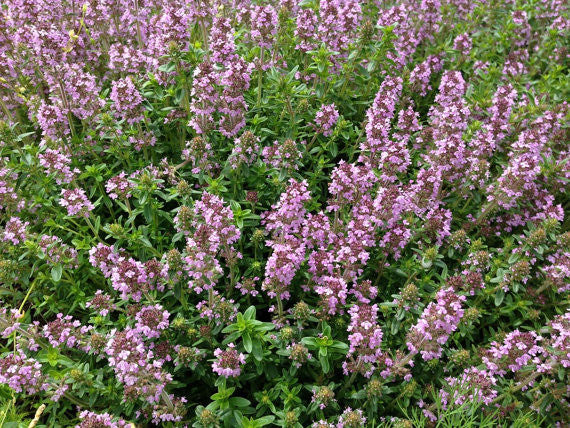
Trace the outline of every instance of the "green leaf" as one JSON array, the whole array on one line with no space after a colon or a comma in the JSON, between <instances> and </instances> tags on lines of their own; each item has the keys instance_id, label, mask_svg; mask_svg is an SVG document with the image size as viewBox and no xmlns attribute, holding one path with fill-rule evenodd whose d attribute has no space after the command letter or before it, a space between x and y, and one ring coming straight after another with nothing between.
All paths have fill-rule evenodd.
<instances>
[{"instance_id":1,"label":"green leaf","mask_svg":"<svg viewBox=\"0 0 570 428\"><path fill-rule=\"evenodd\" d=\"M512 253L508 260L509 265L510 264L512 264L519 260L520 256L521 256L520 253Z\"/></svg>"},{"instance_id":2,"label":"green leaf","mask_svg":"<svg viewBox=\"0 0 570 428\"><path fill-rule=\"evenodd\" d=\"M391 325L391 333L392 335L396 335L398 333L400 326L400 322L396 320L394 320Z\"/></svg>"},{"instance_id":3,"label":"green leaf","mask_svg":"<svg viewBox=\"0 0 570 428\"><path fill-rule=\"evenodd\" d=\"M501 289L495 294L495 298L494 300L495 306L500 306L503 301L505 296L505 292Z\"/></svg>"},{"instance_id":4,"label":"green leaf","mask_svg":"<svg viewBox=\"0 0 570 428\"><path fill-rule=\"evenodd\" d=\"M276 326L272 323L262 323L262 324L255 327L255 330L258 331L269 331L274 329L275 327Z\"/></svg>"},{"instance_id":5,"label":"green leaf","mask_svg":"<svg viewBox=\"0 0 570 428\"><path fill-rule=\"evenodd\" d=\"M247 320L255 319L256 315L256 311L255 306L251 305L244 313L244 318Z\"/></svg>"},{"instance_id":6,"label":"green leaf","mask_svg":"<svg viewBox=\"0 0 570 428\"><path fill-rule=\"evenodd\" d=\"M330 365L327 357L323 357L319 356L319 360L323 371L323 373L327 374L330 370Z\"/></svg>"},{"instance_id":7,"label":"green leaf","mask_svg":"<svg viewBox=\"0 0 570 428\"><path fill-rule=\"evenodd\" d=\"M255 421L258 427L260 427L271 424L274 421L275 417L271 415L269 415L256 419L256 421Z\"/></svg>"},{"instance_id":8,"label":"green leaf","mask_svg":"<svg viewBox=\"0 0 570 428\"><path fill-rule=\"evenodd\" d=\"M263 357L263 351L261 343L259 340L255 340L253 341L252 342L252 354L257 361L262 361Z\"/></svg>"},{"instance_id":9,"label":"green leaf","mask_svg":"<svg viewBox=\"0 0 570 428\"><path fill-rule=\"evenodd\" d=\"M244 398L240 397L233 397L229 399L229 403L234 407L242 408L245 407L249 406L250 402L250 401Z\"/></svg>"},{"instance_id":10,"label":"green leaf","mask_svg":"<svg viewBox=\"0 0 570 428\"><path fill-rule=\"evenodd\" d=\"M304 337L306 338L302 338L301 342L306 345L310 346L311 347L317 347L317 342L315 338L311 337Z\"/></svg>"},{"instance_id":11,"label":"green leaf","mask_svg":"<svg viewBox=\"0 0 570 428\"><path fill-rule=\"evenodd\" d=\"M252 352L252 348L253 346L251 337L249 333L248 332L244 332L242 336L244 347L247 353L251 353Z\"/></svg>"},{"instance_id":12,"label":"green leaf","mask_svg":"<svg viewBox=\"0 0 570 428\"><path fill-rule=\"evenodd\" d=\"M331 346L329 347L331 351L333 351L339 353L343 353L343 354L347 352L349 348L348 345L342 342L338 341L335 340Z\"/></svg>"},{"instance_id":13,"label":"green leaf","mask_svg":"<svg viewBox=\"0 0 570 428\"><path fill-rule=\"evenodd\" d=\"M51 276L54 282L56 282L56 283L60 281L62 276L62 269L63 269L61 264L60 264L53 266L51 270Z\"/></svg>"},{"instance_id":14,"label":"green leaf","mask_svg":"<svg viewBox=\"0 0 570 428\"><path fill-rule=\"evenodd\" d=\"M147 204L148 205L144 205L143 213L146 221L148 222L146 223L151 223L152 221L152 213L151 206Z\"/></svg>"},{"instance_id":15,"label":"green leaf","mask_svg":"<svg viewBox=\"0 0 570 428\"><path fill-rule=\"evenodd\" d=\"M53 367L57 365L59 360L59 352L54 348L50 348L47 353L47 360L49 364Z\"/></svg>"}]
</instances>

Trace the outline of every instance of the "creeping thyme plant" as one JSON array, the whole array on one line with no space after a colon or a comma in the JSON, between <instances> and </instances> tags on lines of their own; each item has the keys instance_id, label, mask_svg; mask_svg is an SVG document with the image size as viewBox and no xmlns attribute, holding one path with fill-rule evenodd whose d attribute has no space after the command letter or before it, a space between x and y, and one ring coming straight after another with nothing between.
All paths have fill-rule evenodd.
<instances>
[{"instance_id":1,"label":"creeping thyme plant","mask_svg":"<svg viewBox=\"0 0 570 428\"><path fill-rule=\"evenodd\" d=\"M278 427L569 426L570 346L570 172L568 63L570 30L568 3L559 0L120 0L2 0L0 10L0 427Z\"/></svg>"}]
</instances>

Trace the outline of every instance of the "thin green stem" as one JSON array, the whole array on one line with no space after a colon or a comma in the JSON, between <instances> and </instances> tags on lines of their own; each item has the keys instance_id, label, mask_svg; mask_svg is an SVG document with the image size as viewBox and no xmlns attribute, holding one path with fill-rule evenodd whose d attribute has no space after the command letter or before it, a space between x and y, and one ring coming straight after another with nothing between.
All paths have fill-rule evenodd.
<instances>
[{"instance_id":1,"label":"thin green stem","mask_svg":"<svg viewBox=\"0 0 570 428\"><path fill-rule=\"evenodd\" d=\"M279 318L280 320L283 316L283 303L281 297L278 296L277 298L278 308L278 312Z\"/></svg>"},{"instance_id":2,"label":"thin green stem","mask_svg":"<svg viewBox=\"0 0 570 428\"><path fill-rule=\"evenodd\" d=\"M100 240L98 233L91 222L88 217L85 217L86 222L88 226L89 226L91 230L94 234L96 239L99 240Z\"/></svg>"},{"instance_id":3,"label":"thin green stem","mask_svg":"<svg viewBox=\"0 0 570 428\"><path fill-rule=\"evenodd\" d=\"M261 104L262 94L262 81L263 73L264 53L264 49L265 48L261 47L260 57L260 61L258 73L258 91L257 104L258 108Z\"/></svg>"},{"instance_id":4,"label":"thin green stem","mask_svg":"<svg viewBox=\"0 0 570 428\"><path fill-rule=\"evenodd\" d=\"M26 302L34 288L36 283L36 281L35 279L32 283L32 284L28 290L28 291L24 299L19 308L18 312L21 314L22 312L22 310Z\"/></svg>"}]
</instances>

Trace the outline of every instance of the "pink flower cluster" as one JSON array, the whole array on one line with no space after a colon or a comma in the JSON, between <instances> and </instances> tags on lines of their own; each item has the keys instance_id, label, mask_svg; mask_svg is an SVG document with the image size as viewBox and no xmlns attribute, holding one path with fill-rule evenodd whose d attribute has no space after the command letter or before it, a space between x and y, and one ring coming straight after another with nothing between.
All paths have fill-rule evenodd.
<instances>
[{"instance_id":1,"label":"pink flower cluster","mask_svg":"<svg viewBox=\"0 0 570 428\"><path fill-rule=\"evenodd\" d=\"M339 117L339 113L336 108L335 104L334 104L324 105L324 103L316 114L315 119L315 127L316 132L321 133L325 136L329 136L332 135L332 131L334 126L337 122Z\"/></svg>"},{"instance_id":2,"label":"pink flower cluster","mask_svg":"<svg viewBox=\"0 0 570 428\"><path fill-rule=\"evenodd\" d=\"M308 7L300 10L297 16L296 21L295 35L298 39L298 43L295 48L303 52L307 52L316 48L316 44L314 41L316 34L318 18L314 11Z\"/></svg>"},{"instance_id":3,"label":"pink flower cluster","mask_svg":"<svg viewBox=\"0 0 570 428\"><path fill-rule=\"evenodd\" d=\"M265 278L262 285L262 289L267 292L270 297L288 298L290 296L288 288L305 257L305 244L294 235L300 232L306 214L306 210L303 204L310 199L306 181L300 182L291 179L286 190L281 196L279 202L272 207L272 211L263 216L263 220L266 230L272 234L272 239L266 242L271 247L273 251L267 262L265 270Z\"/></svg>"},{"instance_id":4,"label":"pink flower cluster","mask_svg":"<svg viewBox=\"0 0 570 428\"><path fill-rule=\"evenodd\" d=\"M54 174L57 184L71 183L80 171L78 168L71 169L71 157L62 153L61 151L47 148L45 152L39 154L38 156L41 166L45 169L48 174Z\"/></svg>"},{"instance_id":5,"label":"pink flower cluster","mask_svg":"<svg viewBox=\"0 0 570 428\"><path fill-rule=\"evenodd\" d=\"M82 410L79 415L80 423L74 427L77 428L92 428L96 427L105 428L123 428L128 426L127 422L121 419L117 419L108 413L97 413L87 410Z\"/></svg>"},{"instance_id":6,"label":"pink flower cluster","mask_svg":"<svg viewBox=\"0 0 570 428\"><path fill-rule=\"evenodd\" d=\"M208 140L200 136L198 136L187 142L185 147L182 152L182 158L187 162L189 162L192 174L206 173L213 168L212 151L212 147Z\"/></svg>"},{"instance_id":7,"label":"pink flower cluster","mask_svg":"<svg viewBox=\"0 0 570 428\"><path fill-rule=\"evenodd\" d=\"M16 392L24 392L28 394L34 394L48 389L49 385L45 381L45 377L42 372L42 364L33 358L28 358L20 352L16 353L11 353L0 359L0 383L7 385Z\"/></svg>"},{"instance_id":8,"label":"pink flower cluster","mask_svg":"<svg viewBox=\"0 0 570 428\"><path fill-rule=\"evenodd\" d=\"M163 309L161 305L157 304L153 306L144 306L139 310L135 316L137 322L135 328L140 331L142 335L148 339L160 337L163 330L167 329L169 325L169 320L170 313Z\"/></svg>"},{"instance_id":9,"label":"pink flower cluster","mask_svg":"<svg viewBox=\"0 0 570 428\"><path fill-rule=\"evenodd\" d=\"M20 218L16 217L11 217L6 223L5 227L1 234L1 240L5 242L11 242L14 246L24 242L27 238L28 233L27 228L29 226L29 222L22 222Z\"/></svg>"},{"instance_id":10,"label":"pink flower cluster","mask_svg":"<svg viewBox=\"0 0 570 428\"><path fill-rule=\"evenodd\" d=\"M358 27L362 18L362 11L360 3L355 0L324 0L319 3L319 9L320 21L317 31L318 39L329 47L332 51L341 52L347 50L349 43Z\"/></svg>"},{"instance_id":11,"label":"pink flower cluster","mask_svg":"<svg viewBox=\"0 0 570 428\"><path fill-rule=\"evenodd\" d=\"M512 372L516 372L531 363L536 364L540 363L544 349L540 343L544 339L534 332L522 332L515 330L506 336L502 343L493 342L490 348L482 359L490 374L504 376L508 370Z\"/></svg>"},{"instance_id":12,"label":"pink flower cluster","mask_svg":"<svg viewBox=\"0 0 570 428\"><path fill-rule=\"evenodd\" d=\"M237 352L233 343L230 343L225 351L218 348L213 352L216 359L212 364L212 370L217 374L226 378L239 376L241 372L241 368L246 362L246 355Z\"/></svg>"},{"instance_id":13,"label":"pink flower cluster","mask_svg":"<svg viewBox=\"0 0 570 428\"><path fill-rule=\"evenodd\" d=\"M498 395L497 388L497 380L490 372L473 367L465 369L459 377L446 379L448 386L440 391L440 396L445 409L451 404L456 406L460 406L466 402L477 400L477 401L488 405L492 403Z\"/></svg>"},{"instance_id":14,"label":"pink flower cluster","mask_svg":"<svg viewBox=\"0 0 570 428\"><path fill-rule=\"evenodd\" d=\"M64 243L59 237L51 235L41 235L38 245L46 256L46 261L50 264L62 264L67 268L77 268L77 261L78 253L76 249Z\"/></svg>"},{"instance_id":15,"label":"pink flower cluster","mask_svg":"<svg viewBox=\"0 0 570 428\"><path fill-rule=\"evenodd\" d=\"M85 336L92 328L91 326L82 326L80 321L74 319L69 315L65 316L60 313L56 315L56 319L44 325L43 331L43 335L53 347L57 347L62 346L70 348L77 347L86 351L90 348L83 343Z\"/></svg>"},{"instance_id":16,"label":"pink flower cluster","mask_svg":"<svg viewBox=\"0 0 570 428\"><path fill-rule=\"evenodd\" d=\"M95 207L89 200L86 195L84 190L79 188L73 189L61 189L61 198L59 202L61 206L67 209L67 214L70 216L76 216L89 217L89 214Z\"/></svg>"},{"instance_id":17,"label":"pink flower cluster","mask_svg":"<svg viewBox=\"0 0 570 428\"><path fill-rule=\"evenodd\" d=\"M464 314L462 303L466 300L465 296L457 295L453 288L449 287L438 291L434 302L429 303L419 320L409 331L407 337L407 347L412 354L421 353L423 359L427 361L432 359L441 357L442 351L441 345L445 344L452 333L457 330L459 324Z\"/></svg>"},{"instance_id":18,"label":"pink flower cluster","mask_svg":"<svg viewBox=\"0 0 570 428\"><path fill-rule=\"evenodd\" d=\"M230 207L226 206L223 200L217 196L204 192L200 200L195 202L193 209L182 206L174 220L177 229L187 235L186 248L184 258L184 270L189 279L188 287L198 293L213 287L217 279L223 273L217 257L221 256L229 263L234 263L236 259L241 258L241 254L234 249L233 245L241 236L240 230L235 226L233 213Z\"/></svg>"},{"instance_id":19,"label":"pink flower cluster","mask_svg":"<svg viewBox=\"0 0 570 428\"><path fill-rule=\"evenodd\" d=\"M131 177L127 177L126 173L124 171L113 177L108 180L105 186L107 193L111 199L117 199L124 200L128 199L132 196L131 191L135 188L135 184L128 179Z\"/></svg>"},{"instance_id":20,"label":"pink flower cluster","mask_svg":"<svg viewBox=\"0 0 570 428\"><path fill-rule=\"evenodd\" d=\"M25 204L25 200L19 196L15 189L16 189L17 182L19 175L13 169L6 166L8 159L6 158L0 158L0 209L6 210L9 209L13 209L16 211L21 211Z\"/></svg>"},{"instance_id":21,"label":"pink flower cluster","mask_svg":"<svg viewBox=\"0 0 570 428\"><path fill-rule=\"evenodd\" d=\"M441 56L437 55L430 55L422 62L415 66L410 75L409 82L415 92L416 92L420 95L425 96L428 91L432 89L429 83L432 76L440 71L443 64Z\"/></svg>"},{"instance_id":22,"label":"pink flower cluster","mask_svg":"<svg viewBox=\"0 0 570 428\"><path fill-rule=\"evenodd\" d=\"M156 358L152 350L144 342L142 330L138 329L127 328L122 331L113 331L107 336L108 341L103 353L113 369L118 380L124 384L124 394L126 398L136 399L140 398L151 404L159 402L167 384L172 380L172 375L163 370L164 359Z\"/></svg>"},{"instance_id":23,"label":"pink flower cluster","mask_svg":"<svg viewBox=\"0 0 570 428\"><path fill-rule=\"evenodd\" d=\"M376 304L372 305L368 304L360 303L353 306L349 309L351 320L347 330L349 334L348 338L349 342L349 350L347 356L348 361L342 364L346 375L350 372L360 372L366 377L370 377L376 368L374 364L382 354L381 348L383 333L380 326L377 324L378 316L378 308Z\"/></svg>"},{"instance_id":24,"label":"pink flower cluster","mask_svg":"<svg viewBox=\"0 0 570 428\"><path fill-rule=\"evenodd\" d=\"M253 41L263 48L269 48L272 46L274 38L278 28L277 21L277 13L272 5L267 5L265 6L254 6L251 15L251 37Z\"/></svg>"},{"instance_id":25,"label":"pink flower cluster","mask_svg":"<svg viewBox=\"0 0 570 428\"><path fill-rule=\"evenodd\" d=\"M133 124L144 120L142 104L143 100L142 96L135 86L133 80L127 77L112 82L110 98L113 102L113 109L117 116L124 120L129 124Z\"/></svg>"},{"instance_id":26,"label":"pink flower cluster","mask_svg":"<svg viewBox=\"0 0 570 428\"><path fill-rule=\"evenodd\" d=\"M86 302L86 307L95 309L101 316L107 316L112 310L116 309L116 305L112 303L112 299L110 295L104 294L102 290L97 290L94 296L91 301Z\"/></svg>"},{"instance_id":27,"label":"pink flower cluster","mask_svg":"<svg viewBox=\"0 0 570 428\"><path fill-rule=\"evenodd\" d=\"M110 279L112 287L117 291L121 293L121 298L125 300L132 299L136 301L140 301L143 294L149 290L154 289L162 290L164 287L163 280L166 276L167 267L163 266L154 266L157 264L153 260L143 263L127 256L122 250L117 252L111 247L100 243L96 246L91 248L89 261L95 267L99 268L105 277Z\"/></svg>"},{"instance_id":28,"label":"pink flower cluster","mask_svg":"<svg viewBox=\"0 0 570 428\"><path fill-rule=\"evenodd\" d=\"M288 139L283 142L276 141L270 146L264 147L262 153L264 163L277 169L292 170L298 170L298 162L301 158L301 154L295 142L290 139Z\"/></svg>"},{"instance_id":29,"label":"pink flower cluster","mask_svg":"<svg viewBox=\"0 0 570 428\"><path fill-rule=\"evenodd\" d=\"M391 129L391 122L394 116L396 105L401 93L403 80L399 77L394 77L388 76L382 83L374 100L372 106L367 110L366 139L360 144L360 148L363 153L360 160L361 162L370 163L372 167L378 166L378 159L382 152L386 150L392 143L389 137Z\"/></svg>"},{"instance_id":30,"label":"pink flower cluster","mask_svg":"<svg viewBox=\"0 0 570 428\"><path fill-rule=\"evenodd\" d=\"M232 169L236 169L241 165L251 166L254 163L258 155L260 149L259 144L259 138L254 135L251 131L245 131L240 137L235 140L234 146L230 155L229 160Z\"/></svg>"}]
</instances>

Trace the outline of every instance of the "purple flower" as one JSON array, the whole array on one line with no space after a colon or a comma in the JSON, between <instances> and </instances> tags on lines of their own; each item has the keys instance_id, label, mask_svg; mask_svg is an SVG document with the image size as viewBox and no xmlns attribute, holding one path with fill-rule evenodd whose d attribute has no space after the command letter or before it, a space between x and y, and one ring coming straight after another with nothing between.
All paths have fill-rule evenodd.
<instances>
[{"instance_id":1,"label":"purple flower","mask_svg":"<svg viewBox=\"0 0 570 428\"><path fill-rule=\"evenodd\" d=\"M8 386L17 393L24 392L27 394L33 394L47 390L48 385L45 381L45 377L42 373L42 364L33 358L28 358L20 352L15 352L7 355L0 359L0 383Z\"/></svg>"},{"instance_id":2,"label":"purple flower","mask_svg":"<svg viewBox=\"0 0 570 428\"><path fill-rule=\"evenodd\" d=\"M94 296L91 301L86 302L86 307L95 309L101 316L108 316L109 312L116 309L116 305L112 303L111 295L103 294L103 290L97 290Z\"/></svg>"},{"instance_id":3,"label":"purple flower","mask_svg":"<svg viewBox=\"0 0 570 428\"><path fill-rule=\"evenodd\" d=\"M472 42L469 36L469 34L465 33L458 35L454 40L453 49L459 51L462 55L467 56L468 56L471 50L472 46Z\"/></svg>"},{"instance_id":4,"label":"purple flower","mask_svg":"<svg viewBox=\"0 0 570 428\"><path fill-rule=\"evenodd\" d=\"M62 153L61 151L47 148L45 152L38 155L41 167L42 165L48 174L52 174L55 176L57 184L67 184L71 183L80 171L78 168L70 169L71 161L71 157Z\"/></svg>"},{"instance_id":5,"label":"purple flower","mask_svg":"<svg viewBox=\"0 0 570 428\"><path fill-rule=\"evenodd\" d=\"M312 359L312 355L311 355L306 347L303 344L294 342L287 346L286 350L289 351L289 359L292 360L296 368L300 368L303 364Z\"/></svg>"},{"instance_id":6,"label":"purple flower","mask_svg":"<svg viewBox=\"0 0 570 428\"><path fill-rule=\"evenodd\" d=\"M168 320L170 313L163 309L161 305L157 304L153 306L143 306L137 313L135 317L136 321L136 328L141 331L142 335L148 338L157 338L161 336L162 331L168 328L169 324Z\"/></svg>"},{"instance_id":7,"label":"purple flower","mask_svg":"<svg viewBox=\"0 0 570 428\"><path fill-rule=\"evenodd\" d=\"M140 93L136 88L131 78L126 77L112 82L110 98L113 102L113 109L117 115L129 124L132 124L144 120L143 110L142 105L143 99Z\"/></svg>"},{"instance_id":8,"label":"purple flower","mask_svg":"<svg viewBox=\"0 0 570 428\"><path fill-rule=\"evenodd\" d=\"M195 130L197 134L204 134L213 129L214 125L213 113L215 112L219 101L219 96L217 88L220 78L219 73L215 70L212 62L207 60L200 63L195 69L194 74L193 86L191 92L192 99L190 109L194 114L189 123L190 126Z\"/></svg>"},{"instance_id":9,"label":"purple flower","mask_svg":"<svg viewBox=\"0 0 570 428\"><path fill-rule=\"evenodd\" d=\"M108 413L104 413L100 414L87 410L83 410L79 415L80 423L74 427L77 428L90 428L94 427L109 428L123 428L128 426L127 422L121 419L118 419Z\"/></svg>"},{"instance_id":10,"label":"purple flower","mask_svg":"<svg viewBox=\"0 0 570 428\"><path fill-rule=\"evenodd\" d=\"M240 137L236 139L232 152L230 155L229 160L232 169L236 169L243 164L249 167L256 160L259 150L259 138L254 135L251 131L245 131Z\"/></svg>"},{"instance_id":11,"label":"purple flower","mask_svg":"<svg viewBox=\"0 0 570 428\"><path fill-rule=\"evenodd\" d=\"M136 188L135 184L130 181L125 172L121 172L121 173L115 176L108 180L105 186L107 193L111 199L117 199L124 200L128 199L132 196L131 191Z\"/></svg>"},{"instance_id":12,"label":"purple flower","mask_svg":"<svg viewBox=\"0 0 570 428\"><path fill-rule=\"evenodd\" d=\"M361 157L360 161L371 164L375 168L377 165L378 159L382 151L386 150L391 144L389 137L391 129L391 122L394 116L396 104L400 96L403 80L399 77L389 77L383 81L371 107L367 110L366 139L360 145L361 150L365 153Z\"/></svg>"},{"instance_id":13,"label":"purple flower","mask_svg":"<svg viewBox=\"0 0 570 428\"><path fill-rule=\"evenodd\" d=\"M336 424L336 428L343 428L362 427L366 426L366 417L364 417L362 410L359 409L353 410L349 407L347 407L340 417L338 423Z\"/></svg>"},{"instance_id":14,"label":"purple flower","mask_svg":"<svg viewBox=\"0 0 570 428\"><path fill-rule=\"evenodd\" d=\"M269 48L273 45L274 38L278 28L278 19L277 14L273 6L269 5L264 6L254 6L252 10L251 19L251 37L253 41L263 48Z\"/></svg>"},{"instance_id":15,"label":"purple flower","mask_svg":"<svg viewBox=\"0 0 570 428\"><path fill-rule=\"evenodd\" d=\"M89 349L82 342L86 333L92 329L92 326L82 326L79 320L74 320L70 315L65 316L60 313L56 315L56 319L46 324L43 329L43 335L53 347L63 346L70 348L77 347L83 349Z\"/></svg>"},{"instance_id":16,"label":"purple flower","mask_svg":"<svg viewBox=\"0 0 570 428\"><path fill-rule=\"evenodd\" d=\"M236 352L234 343L230 343L225 351L218 348L214 351L214 355L217 359L212 364L213 371L220 376L223 376L227 378L232 377L238 377L241 372L241 366L245 364L246 360L246 356L244 354Z\"/></svg>"},{"instance_id":17,"label":"purple flower","mask_svg":"<svg viewBox=\"0 0 570 428\"><path fill-rule=\"evenodd\" d=\"M338 120L339 114L334 103L333 104L325 105L323 104L320 109L316 114L315 118L316 132L321 133L325 136L329 136L332 135L332 130L334 126Z\"/></svg>"},{"instance_id":18,"label":"purple flower","mask_svg":"<svg viewBox=\"0 0 570 428\"><path fill-rule=\"evenodd\" d=\"M463 316L464 312L462 304L466 299L466 297L457 295L452 287L439 290L434 302L429 303L418 321L409 331L407 337L407 346L410 352L414 354L421 352L422 358L427 361L441 356L442 352L441 345L445 344L452 333L457 330L459 323Z\"/></svg>"},{"instance_id":19,"label":"purple flower","mask_svg":"<svg viewBox=\"0 0 570 428\"><path fill-rule=\"evenodd\" d=\"M59 202L62 207L66 208L69 216L79 216L88 217L90 211L94 210L94 205L90 202L86 195L84 190L79 188L70 189L69 190L63 189L61 191L61 198Z\"/></svg>"},{"instance_id":20,"label":"purple flower","mask_svg":"<svg viewBox=\"0 0 570 428\"><path fill-rule=\"evenodd\" d=\"M5 227L1 234L1 240L5 242L11 242L14 246L24 242L27 237L27 228L30 222L23 222L17 217L11 217L7 222Z\"/></svg>"},{"instance_id":21,"label":"purple flower","mask_svg":"<svg viewBox=\"0 0 570 428\"><path fill-rule=\"evenodd\" d=\"M290 139L288 139L283 142L274 141L273 145L265 147L262 152L264 162L268 165L270 165L277 169L295 170L299 168L297 164L301 158L301 154L295 142Z\"/></svg>"},{"instance_id":22,"label":"purple flower","mask_svg":"<svg viewBox=\"0 0 570 428\"><path fill-rule=\"evenodd\" d=\"M316 45L315 41L318 19L315 13L312 9L301 9L296 19L295 37L299 40L295 48L303 52L307 52L311 50L315 49Z\"/></svg>"},{"instance_id":23,"label":"purple flower","mask_svg":"<svg viewBox=\"0 0 570 428\"><path fill-rule=\"evenodd\" d=\"M491 347L482 358L483 362L491 375L497 374L502 376L506 374L508 370L512 372L518 371L529 364L536 364L540 363L541 354L545 353L545 349L539 343L544 339L534 332L521 332L517 329L507 335L502 343L493 342Z\"/></svg>"}]
</instances>

